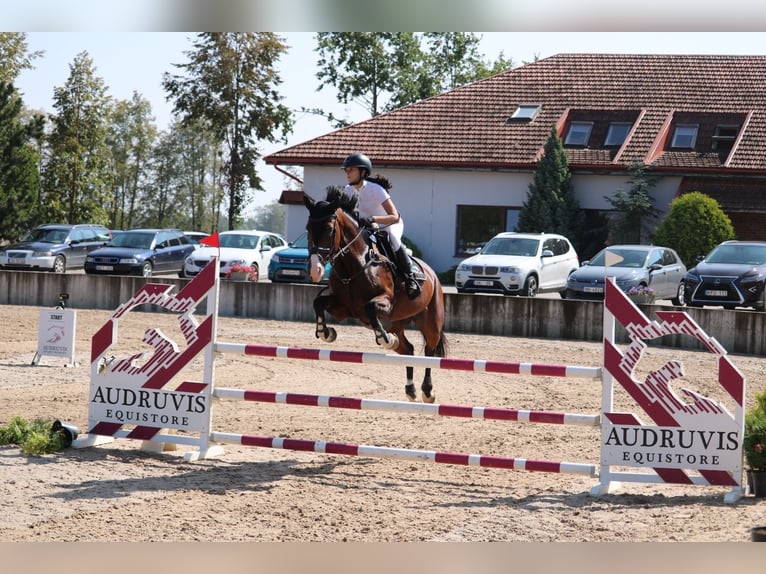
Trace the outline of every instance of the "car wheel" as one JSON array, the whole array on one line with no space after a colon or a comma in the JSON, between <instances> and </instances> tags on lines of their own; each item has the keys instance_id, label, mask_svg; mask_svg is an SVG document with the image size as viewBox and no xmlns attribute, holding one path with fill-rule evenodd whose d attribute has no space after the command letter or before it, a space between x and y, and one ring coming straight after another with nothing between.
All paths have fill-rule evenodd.
<instances>
[{"instance_id":1,"label":"car wheel","mask_svg":"<svg viewBox=\"0 0 766 574\"><path fill-rule=\"evenodd\" d=\"M152 276L153 268L151 263L147 261L142 266L141 271L141 275L146 278L148 278Z\"/></svg>"},{"instance_id":2,"label":"car wheel","mask_svg":"<svg viewBox=\"0 0 766 574\"><path fill-rule=\"evenodd\" d=\"M537 296L538 288L538 283L537 278L534 274L530 274L525 281L522 293L524 296L533 297Z\"/></svg>"},{"instance_id":3,"label":"car wheel","mask_svg":"<svg viewBox=\"0 0 766 574\"><path fill-rule=\"evenodd\" d=\"M559 292L559 295L561 299L567 299L568 295L568 290L566 289Z\"/></svg>"},{"instance_id":4,"label":"car wheel","mask_svg":"<svg viewBox=\"0 0 766 574\"><path fill-rule=\"evenodd\" d=\"M671 303L675 306L685 306L685 287L683 282L680 282L677 291L677 296L671 299Z\"/></svg>"},{"instance_id":5,"label":"car wheel","mask_svg":"<svg viewBox=\"0 0 766 574\"><path fill-rule=\"evenodd\" d=\"M66 261L63 255L58 255L54 260L52 271L58 274L62 274L66 272Z\"/></svg>"},{"instance_id":6,"label":"car wheel","mask_svg":"<svg viewBox=\"0 0 766 574\"><path fill-rule=\"evenodd\" d=\"M178 273L178 277L183 279L188 277L187 276L184 268L182 268Z\"/></svg>"},{"instance_id":7,"label":"car wheel","mask_svg":"<svg viewBox=\"0 0 766 574\"><path fill-rule=\"evenodd\" d=\"M257 264L252 262L251 267L253 270L253 276L252 280L256 282L260 280L259 268Z\"/></svg>"}]
</instances>

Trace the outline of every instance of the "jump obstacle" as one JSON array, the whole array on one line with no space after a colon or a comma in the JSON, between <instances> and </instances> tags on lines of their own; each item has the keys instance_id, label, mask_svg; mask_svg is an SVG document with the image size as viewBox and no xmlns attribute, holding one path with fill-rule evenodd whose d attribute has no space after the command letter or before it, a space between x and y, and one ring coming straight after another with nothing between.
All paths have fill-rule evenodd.
<instances>
[{"instance_id":1,"label":"jump obstacle","mask_svg":"<svg viewBox=\"0 0 766 574\"><path fill-rule=\"evenodd\" d=\"M219 287L219 260L215 259L173 296L171 285L147 283L128 301L118 307L92 339L88 434L75 440L73 447L86 447L120 438L141 440L143 449L158 450L176 445L197 447L183 456L189 461L221 455L221 443L328 454L412 460L513 470L579 474L600 479L590 493L595 497L618 488L620 482L669 483L732 487L723 500L730 504L742 498L742 439L744 431L745 380L717 341L706 334L686 313L657 311L658 321L650 321L611 280L607 280L604 307L604 354L602 367L536 364L301 348L220 342L216 341ZM600 464L514 458L229 433L213 430L212 399L222 399L355 410L363 410L534 423L601 427ZM420 367L501 374L584 378L600 382L602 389L601 412L595 415L471 406L404 402L255 390L217 388L214 384L215 352L275 358ZM723 404L684 388L680 398L669 386L669 382L684 375L680 361L671 361L640 382L632 374L646 346L644 341L678 333L695 337L719 361L718 383L736 406L732 415ZM118 336L118 321L135 307L146 304L158 305L176 313L187 347L182 351L158 329L147 329L143 341L155 349L151 357L140 365L141 353L124 358L106 357ZM635 413L612 412L615 381L629 394L655 424L645 425ZM166 388L189 362L204 353L203 381L182 381L173 388ZM617 319L630 334L630 343L624 353L614 344ZM200 324L192 314L206 298L207 314ZM185 435L171 434L167 429L186 431ZM642 471L624 471L625 467L636 467Z\"/></svg>"}]
</instances>

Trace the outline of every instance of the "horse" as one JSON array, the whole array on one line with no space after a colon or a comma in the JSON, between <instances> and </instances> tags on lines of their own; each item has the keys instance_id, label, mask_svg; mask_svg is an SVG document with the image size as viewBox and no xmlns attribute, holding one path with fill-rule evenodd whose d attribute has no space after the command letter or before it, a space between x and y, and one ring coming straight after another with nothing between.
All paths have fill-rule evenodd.
<instances>
[{"instance_id":1,"label":"horse","mask_svg":"<svg viewBox=\"0 0 766 574\"><path fill-rule=\"evenodd\" d=\"M424 338L424 355L444 357L447 351L447 343L444 331L445 306L442 286L434 270L419 258L412 258L421 269L423 277L420 296L410 301L404 289L404 281L396 271L394 263L371 239L372 233L359 222L355 212L356 201L347 199L338 187L330 186L326 200L316 201L304 193L304 202L310 214L306 225L310 258L310 276L313 282L320 281L324 267L328 261L333 265L327 286L320 291L313 303L316 319L315 336L325 342L333 342L337 335L335 329L327 325L325 311L339 321L349 318L355 319L374 331L376 344L401 355L414 355L414 347L405 335L405 328L413 322ZM423 403L433 403L435 399L430 368L426 368L421 387ZM410 401L417 401L413 366L407 366L405 392Z\"/></svg>"}]
</instances>

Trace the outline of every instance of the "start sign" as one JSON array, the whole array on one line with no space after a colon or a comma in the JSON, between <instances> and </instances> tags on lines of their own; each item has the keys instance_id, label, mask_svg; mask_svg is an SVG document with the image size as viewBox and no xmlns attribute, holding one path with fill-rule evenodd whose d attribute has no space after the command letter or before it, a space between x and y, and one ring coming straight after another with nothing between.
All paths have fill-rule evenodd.
<instances>
[{"instance_id":1,"label":"start sign","mask_svg":"<svg viewBox=\"0 0 766 574\"><path fill-rule=\"evenodd\" d=\"M43 355L69 358L68 366L76 366L75 353L76 311L68 309L45 309L40 311L39 318L38 348L31 365L38 365Z\"/></svg>"}]
</instances>

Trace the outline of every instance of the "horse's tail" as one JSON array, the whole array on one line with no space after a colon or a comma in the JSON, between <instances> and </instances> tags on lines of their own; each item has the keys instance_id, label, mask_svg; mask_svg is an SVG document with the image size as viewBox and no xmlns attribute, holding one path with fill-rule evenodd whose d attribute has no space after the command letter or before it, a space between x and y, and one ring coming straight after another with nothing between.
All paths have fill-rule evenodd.
<instances>
[{"instance_id":1,"label":"horse's tail","mask_svg":"<svg viewBox=\"0 0 766 574\"><path fill-rule=\"evenodd\" d=\"M429 306L433 309L440 309L441 323L438 342L434 348L433 356L442 357L446 357L448 352L448 344L444 329L445 313L444 294L443 289L438 277L432 269L431 274L433 279L435 288Z\"/></svg>"},{"instance_id":2,"label":"horse's tail","mask_svg":"<svg viewBox=\"0 0 766 574\"><path fill-rule=\"evenodd\" d=\"M439 340L434 350L434 356L441 357L446 357L448 352L448 345L446 336L442 327L442 329L439 336Z\"/></svg>"}]
</instances>

